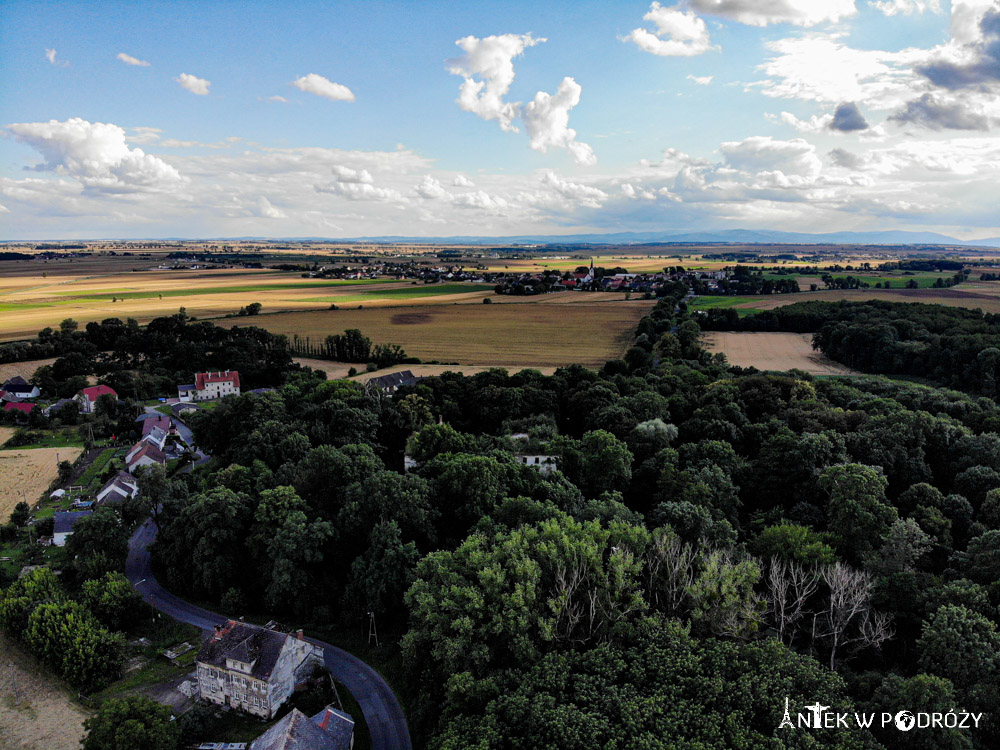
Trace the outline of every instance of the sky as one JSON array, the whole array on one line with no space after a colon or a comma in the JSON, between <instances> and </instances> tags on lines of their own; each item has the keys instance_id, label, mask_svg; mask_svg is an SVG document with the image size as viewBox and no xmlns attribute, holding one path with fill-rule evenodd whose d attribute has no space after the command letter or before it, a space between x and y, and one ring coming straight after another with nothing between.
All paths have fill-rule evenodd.
<instances>
[{"instance_id":1,"label":"sky","mask_svg":"<svg viewBox=\"0 0 1000 750\"><path fill-rule=\"evenodd\" d=\"M1000 26L1000 0L681 0L674 2L299 2L209 1L65 2L0 1L0 239L437 236L769 229L800 232L931 230L970 240L1000 235Z\"/></svg>"}]
</instances>

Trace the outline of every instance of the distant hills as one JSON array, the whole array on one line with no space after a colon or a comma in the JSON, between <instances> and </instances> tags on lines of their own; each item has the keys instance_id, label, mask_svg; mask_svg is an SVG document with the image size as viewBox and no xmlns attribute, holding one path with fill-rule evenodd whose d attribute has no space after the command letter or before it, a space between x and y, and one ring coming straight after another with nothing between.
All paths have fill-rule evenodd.
<instances>
[{"instance_id":1,"label":"distant hills","mask_svg":"<svg viewBox=\"0 0 1000 750\"><path fill-rule=\"evenodd\" d=\"M759 244L817 244L900 245L954 245L972 247L1000 248L1000 237L966 241L934 232L905 231L899 230L858 232L809 233L762 230L733 229L729 230L699 231L679 230L671 231L598 233L563 235L532 234L500 236L465 235L453 236L406 236L402 235L347 237L265 237L261 236L182 238L146 238L150 241L193 241L216 242L250 241L267 242L355 242L496 245L522 244L587 245L681 243Z\"/></svg>"},{"instance_id":2,"label":"distant hills","mask_svg":"<svg viewBox=\"0 0 1000 750\"><path fill-rule=\"evenodd\" d=\"M345 238L311 237L280 238L246 237L219 238L234 241L329 241L352 242L469 244L486 245L509 244L637 244L664 243L801 244L926 245L950 245L1000 247L1000 237L971 241L965 241L937 233L896 230L861 232L808 233L761 230L734 229L713 231L676 231L599 233L564 235L527 234L491 237L472 235L423 237L417 236L370 236Z\"/></svg>"}]
</instances>

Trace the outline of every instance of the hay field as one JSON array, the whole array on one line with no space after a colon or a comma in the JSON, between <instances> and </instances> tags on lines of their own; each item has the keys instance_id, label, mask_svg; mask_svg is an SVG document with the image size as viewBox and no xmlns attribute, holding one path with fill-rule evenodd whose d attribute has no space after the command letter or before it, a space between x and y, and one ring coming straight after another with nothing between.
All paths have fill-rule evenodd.
<instances>
[{"instance_id":1,"label":"hay field","mask_svg":"<svg viewBox=\"0 0 1000 750\"><path fill-rule=\"evenodd\" d=\"M342 280L302 278L300 273L252 269L201 269L197 270L171 270L77 276L0 278L0 341L29 337L45 326L55 327L65 318L73 318L83 327L86 323L112 317L132 317L144 323L155 317L176 313L181 306L193 317L216 317L235 312L253 302L261 302L265 312L289 310L327 309L332 304L362 304L366 305L432 303L444 301L476 301L493 292L490 284L456 284L420 285L394 280Z\"/></svg>"},{"instance_id":2,"label":"hay field","mask_svg":"<svg viewBox=\"0 0 1000 750\"><path fill-rule=\"evenodd\" d=\"M0 384L13 377L19 375L29 380L38 368L51 365L56 361L54 357L49 359L35 360L11 363L0 364ZM4 313L0 313L1 318Z\"/></svg>"},{"instance_id":3,"label":"hay field","mask_svg":"<svg viewBox=\"0 0 1000 750\"><path fill-rule=\"evenodd\" d=\"M57 476L57 459L73 462L82 452L81 447L61 447L53 448L15 449L0 451L0 518L5 522L15 505L23 499L30 505L34 504Z\"/></svg>"},{"instance_id":4,"label":"hay field","mask_svg":"<svg viewBox=\"0 0 1000 750\"><path fill-rule=\"evenodd\" d=\"M78 750L84 733L83 722L92 714L72 701L70 691L32 656L11 639L0 633L0 746L6 750Z\"/></svg>"},{"instance_id":5,"label":"hay field","mask_svg":"<svg viewBox=\"0 0 1000 750\"><path fill-rule=\"evenodd\" d=\"M376 343L393 343L402 346L408 355L428 360L486 367L501 366L510 368L555 367L576 363L597 368L609 359L619 357L627 348L638 320L649 311L656 302L637 300L626 301L620 297L615 303L510 304L502 302L492 304L423 305L404 307L378 307L329 311L288 313L256 316L252 323L273 332L320 341L329 335L355 327ZM219 325L240 325L241 320L222 320Z\"/></svg>"},{"instance_id":6,"label":"hay field","mask_svg":"<svg viewBox=\"0 0 1000 750\"><path fill-rule=\"evenodd\" d=\"M8 440L12 437L16 430L16 428L7 426L0 426L0 446L4 445Z\"/></svg>"},{"instance_id":7,"label":"hay field","mask_svg":"<svg viewBox=\"0 0 1000 750\"><path fill-rule=\"evenodd\" d=\"M702 341L704 346L711 351L724 353L730 364L742 367L753 367L763 370L778 370L798 369L815 375L854 375L861 374L826 357L811 348L812 335L793 333L750 333L712 332L703 334Z\"/></svg>"}]
</instances>

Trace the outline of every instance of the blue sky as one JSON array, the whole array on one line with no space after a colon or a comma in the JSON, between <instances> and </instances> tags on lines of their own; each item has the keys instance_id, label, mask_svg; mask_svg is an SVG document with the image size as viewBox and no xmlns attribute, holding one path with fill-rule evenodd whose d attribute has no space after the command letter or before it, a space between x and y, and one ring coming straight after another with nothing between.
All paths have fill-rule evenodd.
<instances>
[{"instance_id":1,"label":"blue sky","mask_svg":"<svg viewBox=\"0 0 1000 750\"><path fill-rule=\"evenodd\" d=\"M1000 145L992 133L1000 117L1000 0L684 0L669 2L482 3L8 2L0 5L0 238L59 237L485 235L750 227L819 231L846 229L934 229L970 239L1000 234L997 212Z\"/></svg>"}]
</instances>

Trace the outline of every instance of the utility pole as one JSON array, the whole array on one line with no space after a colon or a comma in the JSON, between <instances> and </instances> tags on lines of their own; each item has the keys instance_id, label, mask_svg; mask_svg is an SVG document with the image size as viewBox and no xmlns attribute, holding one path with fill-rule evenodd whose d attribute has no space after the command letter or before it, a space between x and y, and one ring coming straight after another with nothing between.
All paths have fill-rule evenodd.
<instances>
[{"instance_id":1,"label":"utility pole","mask_svg":"<svg viewBox=\"0 0 1000 750\"><path fill-rule=\"evenodd\" d=\"M368 641L369 646L374 638L376 647L379 647L379 643L375 621L375 615L373 611L369 611L368 613L369 619L369 624Z\"/></svg>"}]
</instances>

